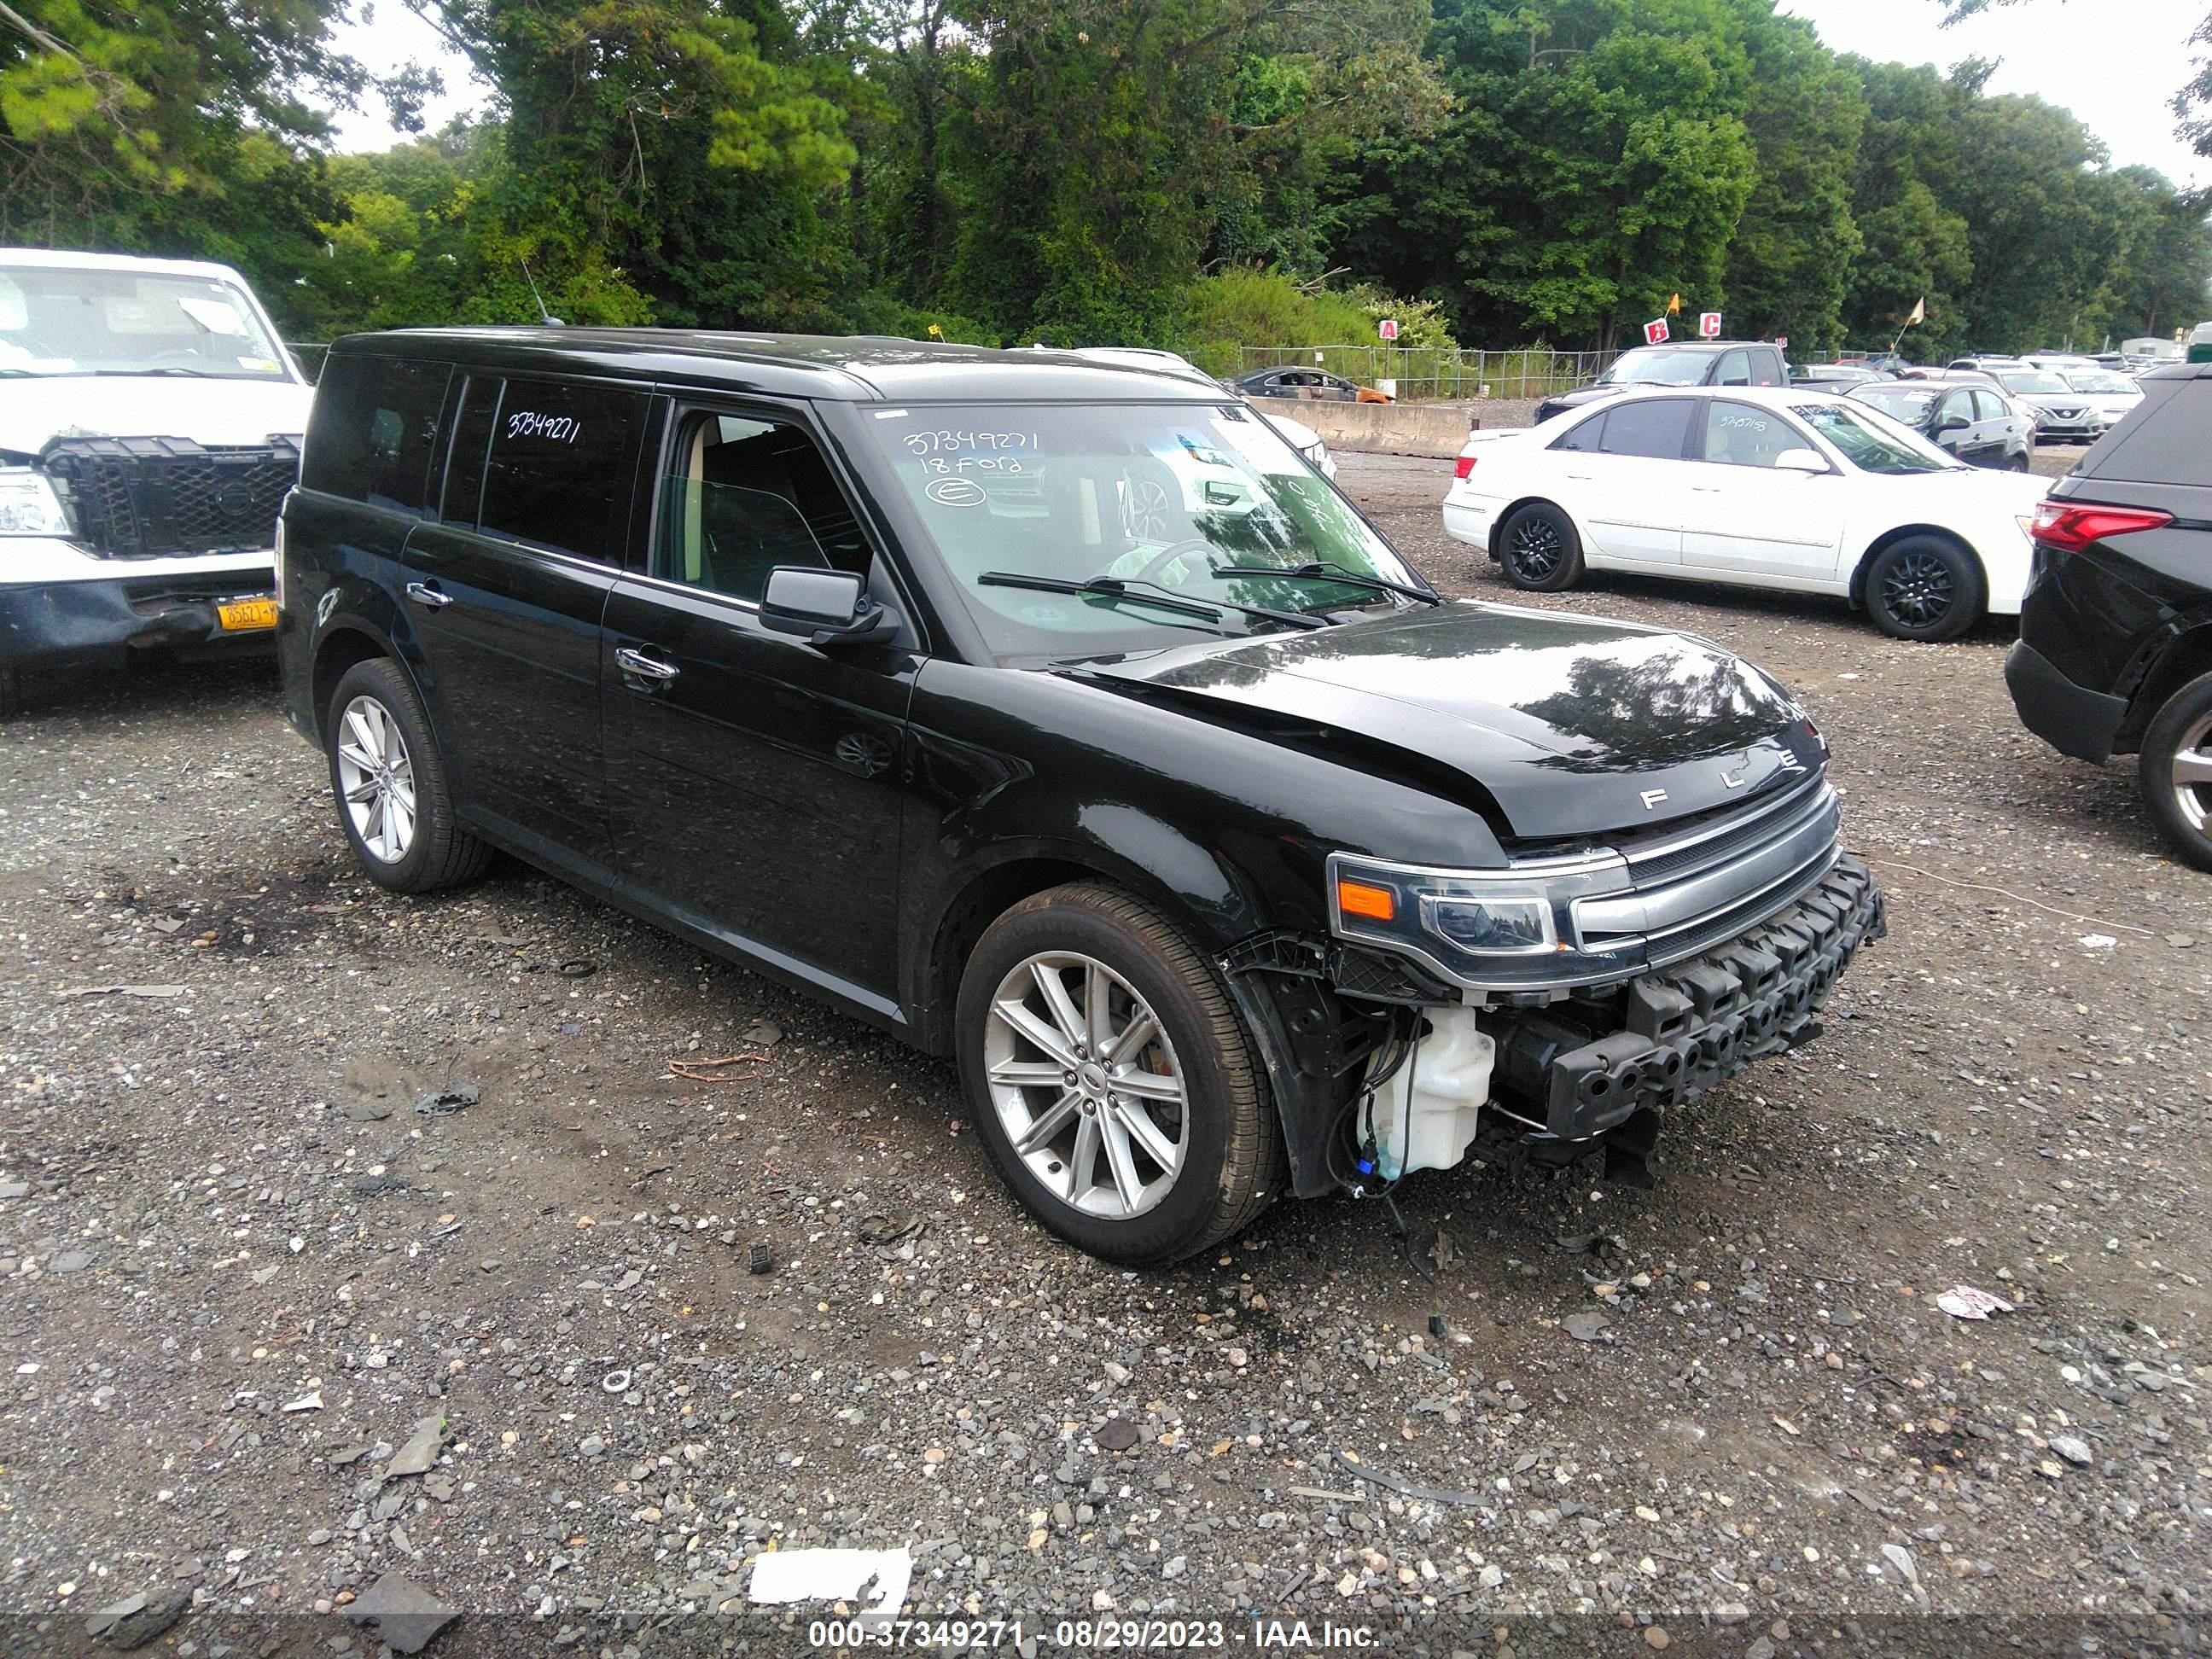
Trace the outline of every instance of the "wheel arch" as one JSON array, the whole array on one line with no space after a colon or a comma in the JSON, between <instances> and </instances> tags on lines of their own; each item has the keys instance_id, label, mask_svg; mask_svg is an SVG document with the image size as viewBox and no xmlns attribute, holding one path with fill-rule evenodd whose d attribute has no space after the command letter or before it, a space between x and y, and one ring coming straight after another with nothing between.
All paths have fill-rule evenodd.
<instances>
[{"instance_id":1,"label":"wheel arch","mask_svg":"<svg viewBox=\"0 0 2212 1659\"><path fill-rule=\"evenodd\" d=\"M328 705L340 679L358 663L382 657L394 661L422 705L426 720L430 719L428 703L416 670L406 656L368 623L353 617L333 618L316 642L311 672L312 714L318 743L327 742L325 726Z\"/></svg>"},{"instance_id":2,"label":"wheel arch","mask_svg":"<svg viewBox=\"0 0 2212 1659\"><path fill-rule=\"evenodd\" d=\"M908 963L907 1005L915 1040L933 1053L949 1053L961 977L975 945L993 921L1024 900L1057 886L1076 883L1097 883L1118 889L1158 909L1168 921L1185 932L1202 954L1210 956L1223 947L1221 918L1224 899L1237 909L1245 896L1231 892L1232 884L1209 858L1219 887L1213 892L1191 892L1190 872L1182 872L1182 889L1146 866L1103 845L1034 842L1002 849L965 867L925 919L918 935L929 942Z\"/></svg>"},{"instance_id":3,"label":"wheel arch","mask_svg":"<svg viewBox=\"0 0 2212 1659\"><path fill-rule=\"evenodd\" d=\"M1874 563L1884 551L1901 540L1925 535L1950 544L1972 560L1982 576L1985 600L1993 585L1988 562L1966 538L1948 526L1927 523L1907 523L1882 532L1864 548L1850 578L1846 599L1854 611L1865 609L1865 582Z\"/></svg>"},{"instance_id":4,"label":"wheel arch","mask_svg":"<svg viewBox=\"0 0 2212 1659\"><path fill-rule=\"evenodd\" d=\"M1572 509L1555 496L1540 492L1528 492L1514 498L1500 508L1492 523L1488 540L1487 554L1493 562L1500 562L1503 532L1505 525L1514 514L1526 507L1540 505L1552 507L1565 516L1572 528L1586 559L1589 550L1589 538L1579 518Z\"/></svg>"},{"instance_id":5,"label":"wheel arch","mask_svg":"<svg viewBox=\"0 0 2212 1659\"><path fill-rule=\"evenodd\" d=\"M2164 704L2185 685L2212 671L2212 619L2201 622L2179 635L2160 654L2130 696L2128 711L2115 737L2115 753L2130 752L2139 744Z\"/></svg>"}]
</instances>

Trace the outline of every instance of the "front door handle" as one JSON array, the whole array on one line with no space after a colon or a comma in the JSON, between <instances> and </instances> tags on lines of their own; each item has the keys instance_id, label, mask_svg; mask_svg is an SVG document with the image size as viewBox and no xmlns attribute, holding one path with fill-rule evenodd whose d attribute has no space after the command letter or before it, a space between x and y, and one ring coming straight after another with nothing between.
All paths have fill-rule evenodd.
<instances>
[{"instance_id":1,"label":"front door handle","mask_svg":"<svg viewBox=\"0 0 2212 1659\"><path fill-rule=\"evenodd\" d=\"M453 603L452 596L446 594L433 584L422 581L411 581L405 586L406 595L414 602L431 609L441 608Z\"/></svg>"},{"instance_id":2,"label":"front door handle","mask_svg":"<svg viewBox=\"0 0 2212 1659\"><path fill-rule=\"evenodd\" d=\"M617 665L624 674L658 684L665 684L676 679L681 671L674 665L659 660L630 646L616 648L614 658Z\"/></svg>"},{"instance_id":3,"label":"front door handle","mask_svg":"<svg viewBox=\"0 0 2212 1659\"><path fill-rule=\"evenodd\" d=\"M1721 486L1690 486L1693 493L1723 493Z\"/></svg>"}]
</instances>

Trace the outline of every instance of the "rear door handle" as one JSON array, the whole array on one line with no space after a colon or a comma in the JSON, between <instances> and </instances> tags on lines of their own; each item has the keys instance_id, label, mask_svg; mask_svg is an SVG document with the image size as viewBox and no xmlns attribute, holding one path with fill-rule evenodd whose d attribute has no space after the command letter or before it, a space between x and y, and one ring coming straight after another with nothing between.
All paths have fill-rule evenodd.
<instances>
[{"instance_id":1,"label":"rear door handle","mask_svg":"<svg viewBox=\"0 0 2212 1659\"><path fill-rule=\"evenodd\" d=\"M452 603L452 596L446 594L433 584L422 581L411 581L405 586L405 592L409 598L418 604L431 609L441 608Z\"/></svg>"},{"instance_id":2,"label":"rear door handle","mask_svg":"<svg viewBox=\"0 0 2212 1659\"><path fill-rule=\"evenodd\" d=\"M1691 486L1692 490L1695 493L1722 493L1722 486Z\"/></svg>"},{"instance_id":3,"label":"rear door handle","mask_svg":"<svg viewBox=\"0 0 2212 1659\"><path fill-rule=\"evenodd\" d=\"M659 660L630 646L616 648L614 658L617 665L624 674L658 684L665 684L678 678L681 670L674 665Z\"/></svg>"}]
</instances>

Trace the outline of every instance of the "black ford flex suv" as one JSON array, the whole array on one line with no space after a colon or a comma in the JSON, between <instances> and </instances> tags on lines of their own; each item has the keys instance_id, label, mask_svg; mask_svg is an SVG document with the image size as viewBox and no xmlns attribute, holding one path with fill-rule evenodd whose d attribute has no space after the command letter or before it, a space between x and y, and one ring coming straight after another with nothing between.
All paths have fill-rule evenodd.
<instances>
[{"instance_id":1,"label":"black ford flex suv","mask_svg":"<svg viewBox=\"0 0 2212 1659\"><path fill-rule=\"evenodd\" d=\"M2064 754L2101 763L2115 754L2137 753L2143 796L2156 823L2185 859L2212 871L2212 364L2186 364L2144 376L2142 400L2051 491L2035 519L2033 563L2021 617L2021 638L2006 659L2006 678L2023 724Z\"/></svg>"},{"instance_id":2,"label":"black ford flex suv","mask_svg":"<svg viewBox=\"0 0 2212 1659\"><path fill-rule=\"evenodd\" d=\"M1065 1238L1115 1261L1165 1261L1237 1230L1279 1193L1384 1192L1410 1170L1452 1165L1484 1134L1559 1160L1601 1146L1635 1178L1662 1115L1750 1061L1808 1040L1832 983L1882 919L1868 870L1842 853L1823 740L1773 680L1702 641L1642 627L1439 599L1351 505L1237 398L1191 380L1054 355L876 340L538 329L402 332L342 340L325 365L283 532L279 639L289 718L327 757L339 823L371 877L417 892L474 876L495 848L957 1062L981 1137L1022 1202Z\"/></svg>"}]
</instances>

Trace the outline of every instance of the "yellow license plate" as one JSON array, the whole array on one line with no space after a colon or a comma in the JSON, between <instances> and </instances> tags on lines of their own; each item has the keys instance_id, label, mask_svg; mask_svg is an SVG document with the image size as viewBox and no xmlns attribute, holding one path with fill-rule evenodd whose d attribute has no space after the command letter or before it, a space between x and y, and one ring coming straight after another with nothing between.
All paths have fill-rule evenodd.
<instances>
[{"instance_id":1,"label":"yellow license plate","mask_svg":"<svg viewBox=\"0 0 2212 1659\"><path fill-rule=\"evenodd\" d=\"M277 610L274 597L240 599L218 604L218 617L222 629L227 631L243 631L275 628L277 621Z\"/></svg>"}]
</instances>

